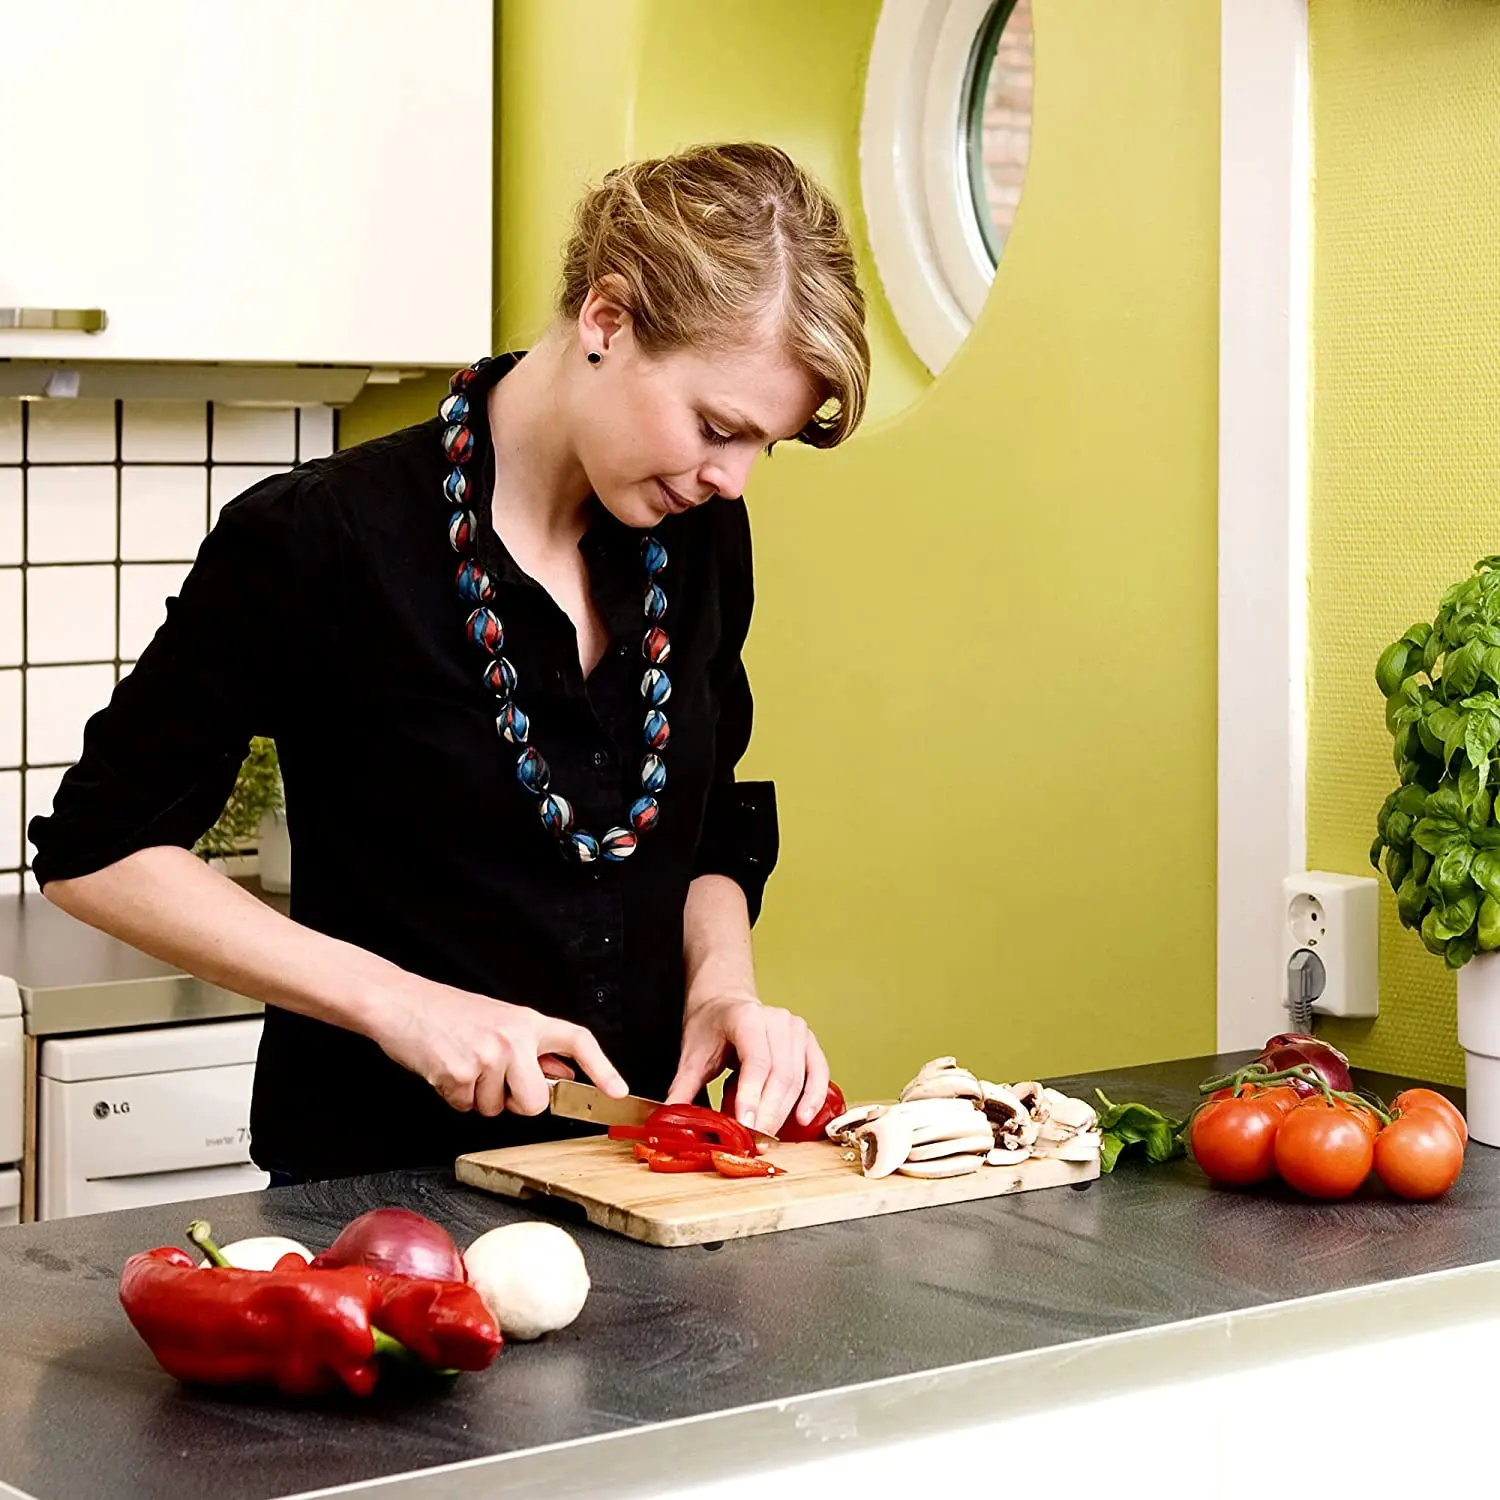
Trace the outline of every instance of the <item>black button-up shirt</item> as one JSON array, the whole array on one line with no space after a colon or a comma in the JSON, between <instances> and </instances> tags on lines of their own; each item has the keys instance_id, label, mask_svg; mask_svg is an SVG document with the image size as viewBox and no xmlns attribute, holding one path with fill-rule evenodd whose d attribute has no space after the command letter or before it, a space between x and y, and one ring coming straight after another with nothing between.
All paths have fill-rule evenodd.
<instances>
[{"instance_id":1,"label":"black button-up shirt","mask_svg":"<svg viewBox=\"0 0 1500 1500\"><path fill-rule=\"evenodd\" d=\"M745 889L753 919L778 849L773 786L734 779L751 730L751 696L740 656L753 605L750 542L745 506L718 498L654 528L666 551L670 739L659 823L625 862L581 865L566 858L515 775L516 749L496 732L497 701L481 680L486 659L466 637L442 481L447 470L437 418L264 481L224 508L156 637L87 728L82 758L61 781L52 815L31 822L39 881L86 875L146 846L191 846L221 811L253 734L276 739L294 848L293 919L436 981L532 1007L590 1027L635 1092L661 1098L677 1066L683 1003L683 913L690 880L703 873L727 874ZM644 746L642 538L594 502L581 548L612 645L585 681L571 621L510 556L490 523L493 463L482 394L516 362L509 356L488 366L474 392L476 452L468 464L478 559L490 574L532 740L551 766L551 784L595 837L627 820L639 788ZM459 1114L366 1038L290 1012L268 1007L252 1106L253 1157L261 1164L323 1176L449 1161L460 1152L566 1132L560 1121Z\"/></svg>"}]
</instances>

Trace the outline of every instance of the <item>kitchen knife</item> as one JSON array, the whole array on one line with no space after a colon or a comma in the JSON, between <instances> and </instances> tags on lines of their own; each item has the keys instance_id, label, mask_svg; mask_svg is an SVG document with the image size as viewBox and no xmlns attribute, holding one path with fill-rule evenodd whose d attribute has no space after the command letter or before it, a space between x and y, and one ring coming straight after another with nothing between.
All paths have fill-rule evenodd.
<instances>
[{"instance_id":1,"label":"kitchen knife","mask_svg":"<svg viewBox=\"0 0 1500 1500\"><path fill-rule=\"evenodd\" d=\"M586 1083L565 1079L549 1079L551 1093L550 1112L563 1118L590 1122L606 1127L610 1125L642 1125L654 1110L662 1107L660 1102L633 1096L614 1098ZM751 1129L751 1133L758 1147L773 1148L781 1144L777 1137Z\"/></svg>"}]
</instances>

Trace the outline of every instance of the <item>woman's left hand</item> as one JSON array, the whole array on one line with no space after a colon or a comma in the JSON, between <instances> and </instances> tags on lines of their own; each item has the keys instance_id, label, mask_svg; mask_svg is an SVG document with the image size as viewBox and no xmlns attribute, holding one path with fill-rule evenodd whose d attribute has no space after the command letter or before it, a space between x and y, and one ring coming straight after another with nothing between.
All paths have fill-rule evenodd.
<instances>
[{"instance_id":1,"label":"woman's left hand","mask_svg":"<svg viewBox=\"0 0 1500 1500\"><path fill-rule=\"evenodd\" d=\"M744 1125L774 1135L794 1109L798 1120L805 1125L824 1104L829 1084L829 1065L806 1021L784 1009L766 1006L753 997L728 995L689 1002L685 1016L681 1057L666 1103L691 1102L707 1082L718 1076L731 1054L738 1058L736 1113Z\"/></svg>"}]
</instances>

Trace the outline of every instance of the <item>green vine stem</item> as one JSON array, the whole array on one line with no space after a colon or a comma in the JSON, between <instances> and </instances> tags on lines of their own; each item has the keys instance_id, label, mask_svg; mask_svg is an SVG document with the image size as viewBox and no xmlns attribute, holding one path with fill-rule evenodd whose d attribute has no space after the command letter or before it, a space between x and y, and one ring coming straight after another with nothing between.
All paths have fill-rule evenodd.
<instances>
[{"instance_id":1,"label":"green vine stem","mask_svg":"<svg viewBox=\"0 0 1500 1500\"><path fill-rule=\"evenodd\" d=\"M1268 1070L1263 1064L1252 1063L1230 1074L1200 1084L1200 1093L1209 1094L1228 1087L1235 1095L1246 1082L1261 1088L1296 1081L1315 1084L1326 1101L1336 1100L1373 1113L1383 1126L1391 1123L1393 1117L1383 1105L1354 1092L1333 1089L1316 1069L1306 1063L1275 1071Z\"/></svg>"}]
</instances>

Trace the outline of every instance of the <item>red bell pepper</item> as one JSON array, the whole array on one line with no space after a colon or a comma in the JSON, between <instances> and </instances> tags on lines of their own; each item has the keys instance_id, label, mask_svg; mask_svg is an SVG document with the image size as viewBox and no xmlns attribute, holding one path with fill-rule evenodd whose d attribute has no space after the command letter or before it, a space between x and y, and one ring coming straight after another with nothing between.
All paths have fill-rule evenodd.
<instances>
[{"instance_id":1,"label":"red bell pepper","mask_svg":"<svg viewBox=\"0 0 1500 1500\"><path fill-rule=\"evenodd\" d=\"M679 1173L698 1172L712 1170L711 1151L704 1151L678 1155L663 1151L652 1152L646 1159L649 1171L659 1173Z\"/></svg>"},{"instance_id":2,"label":"red bell pepper","mask_svg":"<svg viewBox=\"0 0 1500 1500\"><path fill-rule=\"evenodd\" d=\"M661 1136L668 1132L685 1132L697 1138L699 1143L745 1156L758 1155L753 1136L747 1128L727 1114L691 1104L664 1105L651 1113L645 1123L646 1134Z\"/></svg>"},{"instance_id":3,"label":"red bell pepper","mask_svg":"<svg viewBox=\"0 0 1500 1500\"><path fill-rule=\"evenodd\" d=\"M313 1271L309 1267L261 1272L216 1267L198 1268L189 1254L172 1246L132 1255L122 1270L118 1294L127 1316L167 1373L185 1382L211 1384L268 1383L289 1396L313 1396L344 1387L358 1396L368 1395L376 1385L378 1337L370 1318L378 1297L377 1277L367 1269L354 1267Z\"/></svg>"},{"instance_id":4,"label":"red bell pepper","mask_svg":"<svg viewBox=\"0 0 1500 1500\"><path fill-rule=\"evenodd\" d=\"M476 1371L488 1367L503 1346L501 1334L475 1286L463 1283L378 1274L377 1299L371 1315L379 1330L395 1339L420 1360L437 1369L448 1371Z\"/></svg>"},{"instance_id":5,"label":"red bell pepper","mask_svg":"<svg viewBox=\"0 0 1500 1500\"><path fill-rule=\"evenodd\" d=\"M715 1150L711 1157L711 1164L720 1175L731 1178L766 1177L786 1174L785 1170L762 1158L753 1158Z\"/></svg>"}]
</instances>

